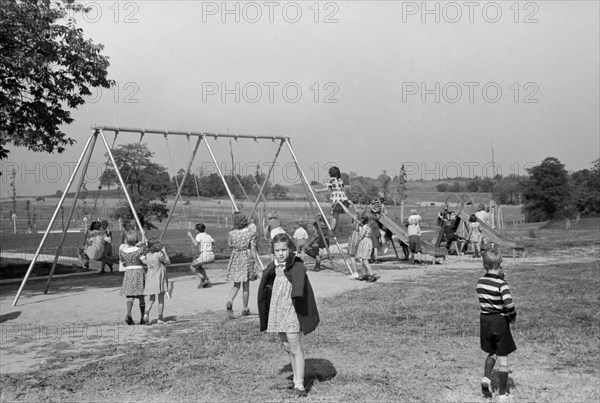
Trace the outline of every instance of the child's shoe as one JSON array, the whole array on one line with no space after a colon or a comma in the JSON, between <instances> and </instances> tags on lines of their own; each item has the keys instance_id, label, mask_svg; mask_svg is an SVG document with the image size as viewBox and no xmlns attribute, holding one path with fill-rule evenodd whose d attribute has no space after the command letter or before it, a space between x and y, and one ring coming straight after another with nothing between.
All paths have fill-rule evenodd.
<instances>
[{"instance_id":1,"label":"child's shoe","mask_svg":"<svg viewBox=\"0 0 600 403\"><path fill-rule=\"evenodd\" d=\"M234 318L232 306L231 300L226 303L226 307L227 317L228 319L232 319Z\"/></svg>"},{"instance_id":2,"label":"child's shoe","mask_svg":"<svg viewBox=\"0 0 600 403\"><path fill-rule=\"evenodd\" d=\"M505 393L507 394L499 395L498 398L497 402L510 402L512 401L511 396L509 393Z\"/></svg>"},{"instance_id":3,"label":"child's shoe","mask_svg":"<svg viewBox=\"0 0 600 403\"><path fill-rule=\"evenodd\" d=\"M491 385L491 381L488 377L483 377L481 381L481 386L482 394L487 398L491 398L492 396Z\"/></svg>"},{"instance_id":4,"label":"child's shoe","mask_svg":"<svg viewBox=\"0 0 600 403\"><path fill-rule=\"evenodd\" d=\"M366 281L369 282L376 282L377 280L377 278L373 275L371 275L367 277Z\"/></svg>"},{"instance_id":5,"label":"child's shoe","mask_svg":"<svg viewBox=\"0 0 600 403\"><path fill-rule=\"evenodd\" d=\"M288 394L289 393L297 397L305 397L307 396L307 392L306 389L298 389L294 387L294 388L288 390Z\"/></svg>"},{"instance_id":6,"label":"child's shoe","mask_svg":"<svg viewBox=\"0 0 600 403\"><path fill-rule=\"evenodd\" d=\"M241 313L243 317L244 316L249 316L250 314L250 309L243 309Z\"/></svg>"},{"instance_id":7,"label":"child's shoe","mask_svg":"<svg viewBox=\"0 0 600 403\"><path fill-rule=\"evenodd\" d=\"M161 316L159 316L156 323L159 324L163 324L164 322L163 317Z\"/></svg>"},{"instance_id":8,"label":"child's shoe","mask_svg":"<svg viewBox=\"0 0 600 403\"><path fill-rule=\"evenodd\" d=\"M129 325L134 325L134 322L131 316L127 315L126 316L125 320L128 326Z\"/></svg>"},{"instance_id":9,"label":"child's shoe","mask_svg":"<svg viewBox=\"0 0 600 403\"><path fill-rule=\"evenodd\" d=\"M151 322L149 318L149 314L147 313L146 313L143 318L142 321L143 322L148 325L151 325ZM142 324L144 323L139 323Z\"/></svg>"},{"instance_id":10,"label":"child's shoe","mask_svg":"<svg viewBox=\"0 0 600 403\"><path fill-rule=\"evenodd\" d=\"M359 277L358 280L361 281L366 281L368 279L368 275L363 275Z\"/></svg>"},{"instance_id":11,"label":"child's shoe","mask_svg":"<svg viewBox=\"0 0 600 403\"><path fill-rule=\"evenodd\" d=\"M208 288L212 286L212 284L208 278L209 277L206 277L202 279L200 284L201 288Z\"/></svg>"}]
</instances>

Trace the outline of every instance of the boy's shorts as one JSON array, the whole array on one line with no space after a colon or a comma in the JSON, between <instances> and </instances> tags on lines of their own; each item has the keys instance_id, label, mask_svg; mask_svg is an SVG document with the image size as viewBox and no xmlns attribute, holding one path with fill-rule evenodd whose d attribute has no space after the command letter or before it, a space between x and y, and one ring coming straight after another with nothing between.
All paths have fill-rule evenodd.
<instances>
[{"instance_id":1,"label":"boy's shorts","mask_svg":"<svg viewBox=\"0 0 600 403\"><path fill-rule=\"evenodd\" d=\"M420 236L416 235L410 235L409 238L409 247L411 252L414 253L421 253L421 242L420 244L421 239Z\"/></svg>"},{"instance_id":2,"label":"boy's shorts","mask_svg":"<svg viewBox=\"0 0 600 403\"><path fill-rule=\"evenodd\" d=\"M314 259L315 258L320 255L319 254L320 250L318 246L314 246L306 248L305 253L307 255Z\"/></svg>"},{"instance_id":3,"label":"boy's shorts","mask_svg":"<svg viewBox=\"0 0 600 403\"><path fill-rule=\"evenodd\" d=\"M489 354L496 354L500 356L506 356L513 352L517 349L511 333L508 317L498 314L480 314L480 339L481 349Z\"/></svg>"},{"instance_id":4,"label":"boy's shorts","mask_svg":"<svg viewBox=\"0 0 600 403\"><path fill-rule=\"evenodd\" d=\"M214 253L201 253L200 256L193 261L192 266L196 266L201 265L205 263L210 263L215 261L215 258Z\"/></svg>"}]
</instances>

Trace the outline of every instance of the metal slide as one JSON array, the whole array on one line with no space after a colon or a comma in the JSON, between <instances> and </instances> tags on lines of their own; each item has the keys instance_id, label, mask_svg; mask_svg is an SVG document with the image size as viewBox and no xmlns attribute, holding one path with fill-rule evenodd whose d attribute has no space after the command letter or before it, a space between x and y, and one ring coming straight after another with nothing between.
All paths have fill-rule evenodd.
<instances>
[{"instance_id":1,"label":"metal slide","mask_svg":"<svg viewBox=\"0 0 600 403\"><path fill-rule=\"evenodd\" d=\"M524 243L513 240L499 233L493 229L487 224L482 221L478 218L477 220L481 227L482 233L488 240L496 244L501 247L513 249L518 250L524 250ZM468 224L470 215L463 211L461 211L458 215L464 222Z\"/></svg>"},{"instance_id":2,"label":"metal slide","mask_svg":"<svg viewBox=\"0 0 600 403\"><path fill-rule=\"evenodd\" d=\"M387 228L403 242L409 245L408 239L408 235L406 231L400 226L394 222L391 218L384 214L381 214L379 220L383 226ZM437 248L433 245L428 243L421 239L421 245L422 253L430 255L436 258L441 258L446 256L447 252L446 248L438 247Z\"/></svg>"}]
</instances>

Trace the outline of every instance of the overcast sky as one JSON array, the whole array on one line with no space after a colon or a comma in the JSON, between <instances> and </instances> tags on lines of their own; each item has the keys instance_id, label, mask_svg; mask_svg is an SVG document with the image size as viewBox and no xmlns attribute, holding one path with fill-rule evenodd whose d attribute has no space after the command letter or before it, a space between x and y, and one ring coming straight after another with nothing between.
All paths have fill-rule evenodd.
<instances>
[{"instance_id":1,"label":"overcast sky","mask_svg":"<svg viewBox=\"0 0 600 403\"><path fill-rule=\"evenodd\" d=\"M547 156L557 157L570 170L588 169L599 156L599 2L593 1L475 2L342 1L330 2L228 2L173 1L89 2L93 9L86 17L75 16L87 37L105 45L104 54L110 57L109 77L117 81L117 88L96 93L87 105L74 112L75 123L65 129L78 143L62 155L37 154L13 148L9 159L2 161L2 197L9 195L8 172L16 166L18 195L48 194L64 187L93 125L290 136L296 154L310 180L324 180L328 164L337 163L342 171L375 177L385 170L393 176L404 162L411 179L435 179L448 176L491 175L492 147L498 172L523 174L527 166L540 163ZM144 139L170 173L184 167L191 152L185 137L169 137L168 146L159 134ZM245 167L271 162L277 146L274 142L241 141L233 146L236 162ZM275 172L275 181L294 180L290 154L285 149ZM209 141L215 155L232 169L228 140ZM214 170L208 151L203 146L192 169ZM103 147L97 147L90 179L95 177L105 161ZM122 133L117 144L139 141L138 135Z\"/></svg>"}]
</instances>

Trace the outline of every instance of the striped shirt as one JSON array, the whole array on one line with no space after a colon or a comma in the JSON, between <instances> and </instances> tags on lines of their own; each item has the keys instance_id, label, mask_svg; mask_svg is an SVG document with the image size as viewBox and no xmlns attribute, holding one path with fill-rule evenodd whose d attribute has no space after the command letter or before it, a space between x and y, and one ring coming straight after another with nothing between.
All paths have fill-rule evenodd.
<instances>
[{"instance_id":1,"label":"striped shirt","mask_svg":"<svg viewBox=\"0 0 600 403\"><path fill-rule=\"evenodd\" d=\"M479 279L476 288L481 309L481 314L494 314L499 313L505 316L512 318L516 316L516 310L510 293L510 289L506 281L502 279L499 275L491 273L487 273Z\"/></svg>"}]
</instances>

